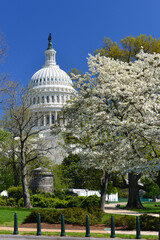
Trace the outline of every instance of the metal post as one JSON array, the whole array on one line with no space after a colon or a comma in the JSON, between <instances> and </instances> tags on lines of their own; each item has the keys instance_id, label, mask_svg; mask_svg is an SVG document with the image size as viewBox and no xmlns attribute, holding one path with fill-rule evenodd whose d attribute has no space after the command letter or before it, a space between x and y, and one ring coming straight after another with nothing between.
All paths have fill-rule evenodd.
<instances>
[{"instance_id":1,"label":"metal post","mask_svg":"<svg viewBox=\"0 0 160 240\"><path fill-rule=\"evenodd\" d=\"M41 218L40 213L38 213L37 220L37 236L38 236L42 235L41 228Z\"/></svg>"},{"instance_id":2,"label":"metal post","mask_svg":"<svg viewBox=\"0 0 160 240\"><path fill-rule=\"evenodd\" d=\"M115 229L114 218L115 217L111 216L111 236L109 237L114 238L116 237L115 233Z\"/></svg>"},{"instance_id":3,"label":"metal post","mask_svg":"<svg viewBox=\"0 0 160 240\"><path fill-rule=\"evenodd\" d=\"M14 216L14 230L13 234L17 235L18 233L19 235L18 228L18 220L17 213L15 213Z\"/></svg>"},{"instance_id":4,"label":"metal post","mask_svg":"<svg viewBox=\"0 0 160 240\"><path fill-rule=\"evenodd\" d=\"M59 236L66 236L65 231L65 225L64 214L62 214L61 217L61 235Z\"/></svg>"},{"instance_id":5,"label":"metal post","mask_svg":"<svg viewBox=\"0 0 160 240\"><path fill-rule=\"evenodd\" d=\"M90 234L90 230L89 217L90 216L86 215L86 233L85 237L90 237L91 235Z\"/></svg>"},{"instance_id":6,"label":"metal post","mask_svg":"<svg viewBox=\"0 0 160 240\"><path fill-rule=\"evenodd\" d=\"M141 239L140 227L140 223L138 215L136 218L136 239Z\"/></svg>"}]
</instances>

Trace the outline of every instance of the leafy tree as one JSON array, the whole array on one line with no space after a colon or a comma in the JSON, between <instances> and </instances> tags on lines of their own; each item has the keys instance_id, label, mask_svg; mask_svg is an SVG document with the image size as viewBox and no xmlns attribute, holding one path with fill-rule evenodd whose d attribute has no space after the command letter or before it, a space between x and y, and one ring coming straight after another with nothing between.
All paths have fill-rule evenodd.
<instances>
[{"instance_id":1,"label":"leafy tree","mask_svg":"<svg viewBox=\"0 0 160 240\"><path fill-rule=\"evenodd\" d=\"M159 130L159 105L160 99L159 90L160 58L160 54L152 54L144 53L142 49L137 56L137 60L130 62L123 62L102 56L98 55L94 56L90 56L88 64L90 72L83 75L83 77L79 75L73 75L77 82L75 87L79 90L73 97L68 105L65 105L63 112L68 122L64 129L62 129L66 141L65 142L70 152L76 152L80 157L82 166L86 168L92 168L101 169L103 173L101 177L101 208L104 208L105 196L110 174L116 171L120 171L129 174L129 180L130 184L129 193L128 208L136 207L138 208L142 207L138 193L138 181L144 171L151 171L156 165L158 168L159 158L158 150L159 142L158 136ZM152 156L148 160L148 155Z\"/></svg>"},{"instance_id":2,"label":"leafy tree","mask_svg":"<svg viewBox=\"0 0 160 240\"><path fill-rule=\"evenodd\" d=\"M10 97L6 105L6 117L4 122L3 120L3 125L5 129L6 129L11 133L12 139L14 142L14 152L15 158L18 162L20 166L21 179L22 183L24 200L24 207L31 208L29 189L28 191L28 181L27 174L28 166L34 161L44 156L49 150L49 149L41 140L38 136L40 130L35 130L36 123L33 119L29 108L30 108L26 100L26 92L15 84L12 83L12 88L9 89L8 94Z\"/></svg>"},{"instance_id":3,"label":"leafy tree","mask_svg":"<svg viewBox=\"0 0 160 240\"><path fill-rule=\"evenodd\" d=\"M79 164L80 160L79 156L75 154L71 154L67 157L65 157L61 165L62 165L62 170L65 183L66 182L68 182L70 188L75 188L95 190L100 189L100 184L99 180L101 175L101 171L93 168L89 169L85 169L84 167Z\"/></svg>"},{"instance_id":4,"label":"leafy tree","mask_svg":"<svg viewBox=\"0 0 160 240\"><path fill-rule=\"evenodd\" d=\"M103 44L104 44L102 48L96 50L95 54L100 53L101 56L104 56L116 59L118 59L125 62L135 61L137 59L136 55L140 52L142 46L145 53L160 53L160 39L153 38L150 34L150 36L145 36L147 35L140 34L140 35L136 37L136 38L132 36L128 36L121 40L119 45L117 42L114 42L109 38L104 37Z\"/></svg>"}]
</instances>

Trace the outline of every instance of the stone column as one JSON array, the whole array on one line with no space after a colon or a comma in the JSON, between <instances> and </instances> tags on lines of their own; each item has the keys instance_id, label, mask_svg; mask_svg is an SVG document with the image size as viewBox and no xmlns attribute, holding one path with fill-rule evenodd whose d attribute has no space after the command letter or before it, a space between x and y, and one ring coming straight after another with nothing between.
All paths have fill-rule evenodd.
<instances>
[{"instance_id":1,"label":"stone column","mask_svg":"<svg viewBox=\"0 0 160 240\"><path fill-rule=\"evenodd\" d=\"M46 115L44 111L44 126L46 126Z\"/></svg>"},{"instance_id":2,"label":"stone column","mask_svg":"<svg viewBox=\"0 0 160 240\"><path fill-rule=\"evenodd\" d=\"M55 111L55 121L57 121L57 111Z\"/></svg>"},{"instance_id":3,"label":"stone column","mask_svg":"<svg viewBox=\"0 0 160 240\"><path fill-rule=\"evenodd\" d=\"M52 124L52 112L50 110L49 115L49 126L53 125Z\"/></svg>"}]
</instances>

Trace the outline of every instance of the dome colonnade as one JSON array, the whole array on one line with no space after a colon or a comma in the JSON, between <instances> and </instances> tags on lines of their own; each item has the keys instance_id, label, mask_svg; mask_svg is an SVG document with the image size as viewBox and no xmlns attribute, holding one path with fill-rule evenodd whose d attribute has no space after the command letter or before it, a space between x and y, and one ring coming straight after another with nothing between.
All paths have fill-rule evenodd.
<instances>
[{"instance_id":1,"label":"dome colonnade","mask_svg":"<svg viewBox=\"0 0 160 240\"><path fill-rule=\"evenodd\" d=\"M59 67L56 63L56 52L53 48L51 40L51 33L48 39L48 47L45 53L46 58L44 66L33 75L28 85L27 101L30 106L30 110L32 111L34 121L37 128L48 128L56 122L59 116L59 113L67 100L69 100L74 91L70 77L62 70Z\"/></svg>"}]
</instances>

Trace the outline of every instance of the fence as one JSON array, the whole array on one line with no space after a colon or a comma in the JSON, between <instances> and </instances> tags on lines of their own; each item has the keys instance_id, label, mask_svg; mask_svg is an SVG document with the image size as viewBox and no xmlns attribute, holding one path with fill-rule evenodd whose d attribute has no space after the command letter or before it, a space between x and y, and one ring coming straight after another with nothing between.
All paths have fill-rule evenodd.
<instances>
[{"instance_id":1,"label":"fence","mask_svg":"<svg viewBox=\"0 0 160 240\"><path fill-rule=\"evenodd\" d=\"M85 189L69 189L75 193L79 196L86 196L97 195L99 198L101 195L99 191L97 191ZM118 202L118 193L114 193L116 194L110 194L108 195L107 193L106 197L106 201L114 202Z\"/></svg>"}]
</instances>

